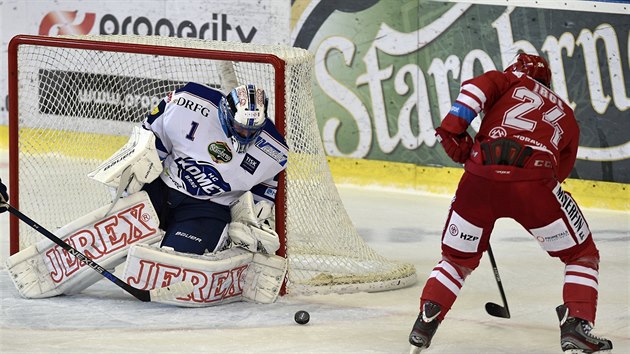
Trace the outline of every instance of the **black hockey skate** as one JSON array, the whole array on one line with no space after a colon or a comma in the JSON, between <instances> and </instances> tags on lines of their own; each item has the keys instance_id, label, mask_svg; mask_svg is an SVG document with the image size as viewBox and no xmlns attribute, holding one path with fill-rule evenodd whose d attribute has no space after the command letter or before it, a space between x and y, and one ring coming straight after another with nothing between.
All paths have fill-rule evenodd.
<instances>
[{"instance_id":1,"label":"black hockey skate","mask_svg":"<svg viewBox=\"0 0 630 354\"><path fill-rule=\"evenodd\" d=\"M409 341L412 346L411 351L413 353L418 353L422 350L427 348L431 345L431 340L435 333L440 323L437 317L441 311L441 306L430 301L426 301L423 305L423 307L414 325L409 337Z\"/></svg>"},{"instance_id":2,"label":"black hockey skate","mask_svg":"<svg viewBox=\"0 0 630 354\"><path fill-rule=\"evenodd\" d=\"M561 305L556 308L557 314L560 321L561 337L561 344L562 350L566 353L578 354L589 353L605 353L612 349L612 341L597 337L591 334L592 327L590 323L583 319L572 317L568 317L569 310L565 305Z\"/></svg>"}]
</instances>

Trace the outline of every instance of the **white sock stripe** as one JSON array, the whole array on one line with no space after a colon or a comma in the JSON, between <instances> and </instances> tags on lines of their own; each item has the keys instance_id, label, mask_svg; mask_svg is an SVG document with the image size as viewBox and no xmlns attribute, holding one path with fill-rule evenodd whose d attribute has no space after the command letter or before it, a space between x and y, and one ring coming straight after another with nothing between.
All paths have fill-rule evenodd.
<instances>
[{"instance_id":1,"label":"white sock stripe","mask_svg":"<svg viewBox=\"0 0 630 354\"><path fill-rule=\"evenodd\" d=\"M590 275L596 278L598 278L598 271L592 268L587 267L578 265L567 265L565 268L565 273L570 272L582 273Z\"/></svg>"},{"instance_id":2,"label":"white sock stripe","mask_svg":"<svg viewBox=\"0 0 630 354\"><path fill-rule=\"evenodd\" d=\"M587 286L593 288L597 291L598 289L598 283L592 279L578 276L571 275L567 275L566 277L565 275L565 284L568 283L578 284L580 285Z\"/></svg>"},{"instance_id":3,"label":"white sock stripe","mask_svg":"<svg viewBox=\"0 0 630 354\"><path fill-rule=\"evenodd\" d=\"M464 281L459 275L455 268L449 263L447 262L441 262L440 264L441 268L458 282L460 287L463 285Z\"/></svg>"},{"instance_id":4,"label":"white sock stripe","mask_svg":"<svg viewBox=\"0 0 630 354\"><path fill-rule=\"evenodd\" d=\"M440 273L435 277L437 281L438 281L451 291L457 297L460 290L460 287L458 286L442 273Z\"/></svg>"}]
</instances>

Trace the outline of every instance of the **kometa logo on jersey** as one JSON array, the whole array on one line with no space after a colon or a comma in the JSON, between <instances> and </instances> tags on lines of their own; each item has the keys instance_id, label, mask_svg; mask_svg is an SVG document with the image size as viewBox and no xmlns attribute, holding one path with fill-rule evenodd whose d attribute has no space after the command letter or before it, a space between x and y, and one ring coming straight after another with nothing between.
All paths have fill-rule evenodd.
<instances>
[{"instance_id":1,"label":"kometa logo on jersey","mask_svg":"<svg viewBox=\"0 0 630 354\"><path fill-rule=\"evenodd\" d=\"M188 193L195 196L213 196L231 190L229 183L225 182L217 169L210 164L202 161L197 161L189 157L184 158L179 158L175 160L179 168L178 174L180 179L182 180Z\"/></svg>"}]
</instances>

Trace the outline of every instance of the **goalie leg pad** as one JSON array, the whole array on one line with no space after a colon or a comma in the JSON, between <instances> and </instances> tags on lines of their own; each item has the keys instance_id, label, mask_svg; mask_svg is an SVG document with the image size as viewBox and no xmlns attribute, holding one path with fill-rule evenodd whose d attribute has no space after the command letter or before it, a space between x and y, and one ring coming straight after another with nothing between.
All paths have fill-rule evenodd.
<instances>
[{"instance_id":1,"label":"goalie leg pad","mask_svg":"<svg viewBox=\"0 0 630 354\"><path fill-rule=\"evenodd\" d=\"M46 254L45 250L39 250L37 245L33 245L12 256L7 260L6 265L10 276L20 295L25 298L31 299L48 298L63 294L70 295L78 293L102 279L101 275L85 266L70 277L67 277L60 282L57 280L65 275L59 272L58 266L62 267L68 265L59 263L50 259L50 254ZM112 257L98 264L111 271L124 260L124 254L117 257ZM75 260L70 262L76 263L76 259L73 256L67 255Z\"/></svg>"},{"instance_id":2,"label":"goalie leg pad","mask_svg":"<svg viewBox=\"0 0 630 354\"><path fill-rule=\"evenodd\" d=\"M117 202L113 211L106 215L111 206L106 205L84 216L57 230L54 234L106 269L113 269L124 261L128 248L134 243L153 243L159 241L161 233L158 227L158 218L145 192L140 192ZM81 291L100 280L102 276L52 241L46 238L10 257L6 263L8 271L21 296L28 298L44 298L64 294L73 294Z\"/></svg>"},{"instance_id":3,"label":"goalie leg pad","mask_svg":"<svg viewBox=\"0 0 630 354\"><path fill-rule=\"evenodd\" d=\"M243 294L243 298L248 301L259 303L274 303L278 296L286 275L287 269L287 260L283 257L272 255L267 255L256 253L253 258L253 262L250 266L246 276Z\"/></svg>"},{"instance_id":4,"label":"goalie leg pad","mask_svg":"<svg viewBox=\"0 0 630 354\"><path fill-rule=\"evenodd\" d=\"M20 295L25 298L44 298L56 296L62 294L52 279L42 256L38 251L35 245L32 245L27 248L9 257L6 262L6 266L9 274Z\"/></svg>"},{"instance_id":5,"label":"goalie leg pad","mask_svg":"<svg viewBox=\"0 0 630 354\"><path fill-rule=\"evenodd\" d=\"M253 257L252 253L239 248L233 248L219 252L200 255L177 252L170 249L144 245L134 245L129 251L122 279L136 288L147 290L167 286L183 281L191 281L195 288L189 296L159 302L185 307L206 307L229 303L242 300L243 286L245 277Z\"/></svg>"},{"instance_id":6,"label":"goalie leg pad","mask_svg":"<svg viewBox=\"0 0 630 354\"><path fill-rule=\"evenodd\" d=\"M147 290L167 286L183 281L193 282L194 290L190 295L172 300L157 301L184 307L207 307L245 300L260 303L271 303L276 300L286 273L287 265L285 258L252 253L240 248L231 248L223 251L201 255L189 254L149 245L139 244L131 247L122 277L127 283L137 288Z\"/></svg>"},{"instance_id":7,"label":"goalie leg pad","mask_svg":"<svg viewBox=\"0 0 630 354\"><path fill-rule=\"evenodd\" d=\"M29 247L11 256L6 262L8 272L21 297L33 299L53 297L61 294L70 295L78 293L102 279L101 275L82 263L78 263L76 258L57 246L53 247L46 245L41 249L42 245L38 244ZM124 261L124 253L112 255L107 259L99 262L99 265L111 271ZM68 271L73 272L68 275Z\"/></svg>"}]
</instances>

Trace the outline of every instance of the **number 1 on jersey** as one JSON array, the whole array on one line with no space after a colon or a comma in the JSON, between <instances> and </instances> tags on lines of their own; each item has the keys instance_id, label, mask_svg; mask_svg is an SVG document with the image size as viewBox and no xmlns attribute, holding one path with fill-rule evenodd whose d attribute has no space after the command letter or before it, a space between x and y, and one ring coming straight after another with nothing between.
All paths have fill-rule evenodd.
<instances>
[{"instance_id":1,"label":"number 1 on jersey","mask_svg":"<svg viewBox=\"0 0 630 354\"><path fill-rule=\"evenodd\" d=\"M194 121L192 122L191 123L191 128L186 137L189 140L194 141L196 131L199 125L200 124Z\"/></svg>"}]
</instances>

